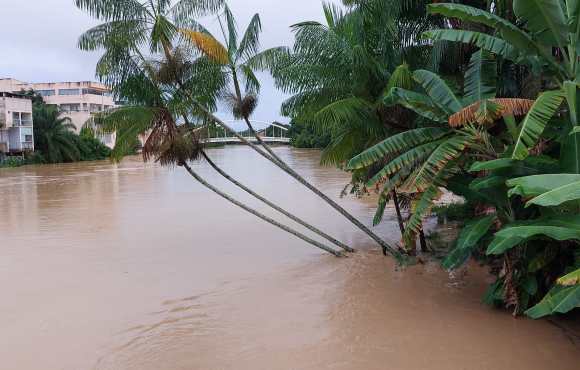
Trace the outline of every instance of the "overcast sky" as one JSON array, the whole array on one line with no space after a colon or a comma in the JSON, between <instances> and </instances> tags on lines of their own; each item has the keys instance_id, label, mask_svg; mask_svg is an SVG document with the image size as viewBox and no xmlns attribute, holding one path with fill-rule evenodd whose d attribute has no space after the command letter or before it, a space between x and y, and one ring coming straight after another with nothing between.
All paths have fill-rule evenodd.
<instances>
[{"instance_id":1,"label":"overcast sky","mask_svg":"<svg viewBox=\"0 0 580 370\"><path fill-rule=\"evenodd\" d=\"M2 32L0 32L0 78L9 77L29 82L36 82L94 80L95 65L99 55L78 50L76 44L78 36L84 31L98 23L75 7L74 0L0 0L0 10L2 14ZM237 19L241 33L254 13L260 13L264 30L261 39L263 48L292 44L293 37L288 26L306 20L322 20L322 4L320 0L229 0L229 4ZM280 117L279 113L280 103L283 99L282 94L276 91L271 80L266 76L262 76L263 87L260 99L260 104L253 118L259 121L287 120ZM204 22L210 28L214 28L215 18L209 18Z\"/></svg>"}]
</instances>

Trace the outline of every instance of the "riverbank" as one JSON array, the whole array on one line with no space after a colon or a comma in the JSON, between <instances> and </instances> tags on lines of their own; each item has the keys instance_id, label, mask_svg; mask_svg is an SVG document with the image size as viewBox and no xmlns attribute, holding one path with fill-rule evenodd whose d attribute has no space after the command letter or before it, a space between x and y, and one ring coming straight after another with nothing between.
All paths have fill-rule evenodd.
<instances>
[{"instance_id":1,"label":"riverbank","mask_svg":"<svg viewBox=\"0 0 580 370\"><path fill-rule=\"evenodd\" d=\"M117 165L107 161L24 167L0 173L0 242L3 251L1 288L7 298L0 307L0 353L4 367L18 370L57 369L71 370L244 369L308 370L331 369L446 369L576 370L580 357L578 342L546 320L513 319L506 311L491 309L480 302L489 278L484 269L474 265L451 277L434 262L401 270L382 256L373 243L303 188L244 146L208 150L211 157L236 178L360 250L348 259L335 259L261 222L203 189L181 169L166 169L132 157ZM349 174L318 166L319 152L281 147L275 149L288 163L369 225L376 204L373 199L338 198ZM210 181L270 215L278 217L230 186L202 162L194 167ZM390 211L376 231L394 243L399 237L397 222Z\"/></svg>"}]
</instances>

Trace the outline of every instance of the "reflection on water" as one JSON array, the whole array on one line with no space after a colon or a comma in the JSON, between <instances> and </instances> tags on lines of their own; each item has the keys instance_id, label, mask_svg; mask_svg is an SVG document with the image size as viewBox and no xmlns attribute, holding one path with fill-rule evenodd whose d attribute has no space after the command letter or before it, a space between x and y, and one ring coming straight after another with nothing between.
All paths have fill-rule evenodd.
<instances>
[{"instance_id":1,"label":"reflection on water","mask_svg":"<svg viewBox=\"0 0 580 370\"><path fill-rule=\"evenodd\" d=\"M580 351L560 330L546 323L515 319L481 305L480 300L488 276L476 266L451 278L433 263L400 271L378 253L373 244L309 192L242 146L210 151L215 160L243 182L361 251L349 259L335 259L235 208L201 187L179 169L166 169L132 158L118 165L103 162L0 170L0 288L4 295L0 304L0 356L3 369L92 369L96 370L139 369L404 369L577 369ZM348 178L342 172L317 166L317 152L278 148L281 155L328 194L337 196ZM203 163L197 169L214 183L270 215L279 217L215 176ZM341 203L368 224L372 215L373 200L341 199ZM390 218L376 230L388 239L398 240L397 224Z\"/></svg>"}]
</instances>

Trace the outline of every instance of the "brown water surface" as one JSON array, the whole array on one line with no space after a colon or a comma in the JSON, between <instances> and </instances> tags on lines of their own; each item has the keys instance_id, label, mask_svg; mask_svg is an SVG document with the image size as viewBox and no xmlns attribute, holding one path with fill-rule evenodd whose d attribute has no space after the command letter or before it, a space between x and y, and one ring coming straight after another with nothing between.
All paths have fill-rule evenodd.
<instances>
[{"instance_id":1,"label":"brown water surface","mask_svg":"<svg viewBox=\"0 0 580 370\"><path fill-rule=\"evenodd\" d=\"M579 370L580 352L574 340L549 323L517 319L479 303L488 277L476 266L457 277L449 276L433 263L400 271L377 252L373 243L305 189L242 146L210 151L216 162L254 188L362 251L347 259L335 259L233 207L194 182L180 169L166 169L131 158L118 165L101 162L0 170L0 370L182 370L202 370L441 369ZM347 180L345 173L318 166L318 152L279 148L278 152L328 194L337 197ZM202 163L195 166L206 178L267 213L276 216L226 183ZM369 224L374 202L348 198L340 202ZM376 230L389 240L396 240L398 227L391 216Z\"/></svg>"}]
</instances>

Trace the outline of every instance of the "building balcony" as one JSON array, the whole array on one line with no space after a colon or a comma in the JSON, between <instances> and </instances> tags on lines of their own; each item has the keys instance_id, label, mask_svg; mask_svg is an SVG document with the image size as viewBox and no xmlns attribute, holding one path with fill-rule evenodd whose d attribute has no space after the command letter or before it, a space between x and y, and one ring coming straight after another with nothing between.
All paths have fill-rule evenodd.
<instances>
[{"instance_id":1,"label":"building balcony","mask_svg":"<svg viewBox=\"0 0 580 370\"><path fill-rule=\"evenodd\" d=\"M13 120L13 126L16 127L32 127L33 125L33 121L31 120Z\"/></svg>"}]
</instances>

